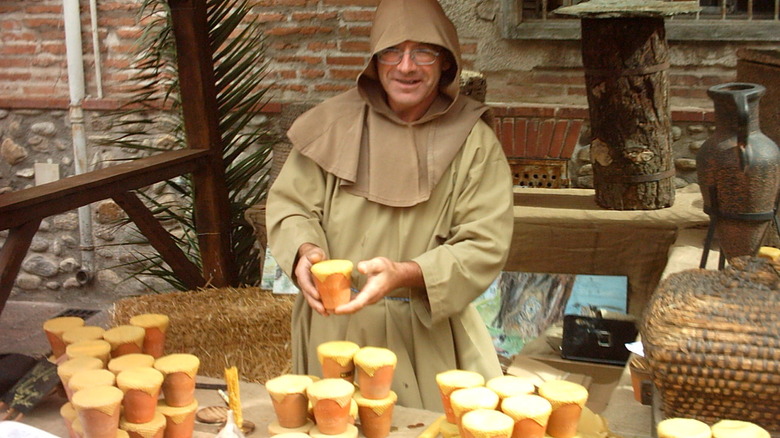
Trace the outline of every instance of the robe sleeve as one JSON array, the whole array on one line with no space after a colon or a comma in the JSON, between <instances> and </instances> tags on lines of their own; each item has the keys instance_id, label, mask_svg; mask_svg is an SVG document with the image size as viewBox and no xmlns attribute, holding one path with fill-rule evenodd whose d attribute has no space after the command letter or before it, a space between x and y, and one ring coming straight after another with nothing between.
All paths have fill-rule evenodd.
<instances>
[{"instance_id":1,"label":"robe sleeve","mask_svg":"<svg viewBox=\"0 0 780 438\"><path fill-rule=\"evenodd\" d=\"M329 250L322 224L326 184L325 174L316 163L293 149L268 193L266 217L269 248L274 258L287 275L295 281L293 270L298 248L304 243L310 242L322 248L328 256Z\"/></svg>"},{"instance_id":2,"label":"robe sleeve","mask_svg":"<svg viewBox=\"0 0 780 438\"><path fill-rule=\"evenodd\" d=\"M423 271L430 314L426 315L418 307L415 312L425 325L432 325L459 314L476 298L484 292L500 273L507 259L513 230L513 208L512 177L505 155L498 140L492 130L483 122L478 122L466 141L461 159L454 163L456 175L452 197L453 219L447 236L439 236L444 240L442 244L413 259Z\"/></svg>"}]
</instances>

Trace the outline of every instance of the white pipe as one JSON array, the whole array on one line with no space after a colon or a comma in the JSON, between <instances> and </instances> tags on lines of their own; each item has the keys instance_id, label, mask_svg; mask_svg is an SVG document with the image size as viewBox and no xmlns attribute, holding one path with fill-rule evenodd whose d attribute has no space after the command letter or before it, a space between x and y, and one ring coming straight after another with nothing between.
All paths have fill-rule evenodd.
<instances>
[{"instance_id":1,"label":"white pipe","mask_svg":"<svg viewBox=\"0 0 780 438\"><path fill-rule=\"evenodd\" d=\"M102 71L99 40L97 20L97 11L96 0L90 0L90 13L92 37L93 49L94 65L96 78L97 96L99 99L103 97L102 76Z\"/></svg>"},{"instance_id":2,"label":"white pipe","mask_svg":"<svg viewBox=\"0 0 780 438\"><path fill-rule=\"evenodd\" d=\"M69 115L72 131L75 171L77 175L87 171L86 135L85 131L82 105L85 95L85 86L83 62L79 0L63 0L63 14L65 31L68 77L70 96L70 108ZM78 208L80 238L81 260L81 268L76 277L81 284L85 284L91 280L94 270L94 246L92 234L91 207L88 205Z\"/></svg>"}]
</instances>

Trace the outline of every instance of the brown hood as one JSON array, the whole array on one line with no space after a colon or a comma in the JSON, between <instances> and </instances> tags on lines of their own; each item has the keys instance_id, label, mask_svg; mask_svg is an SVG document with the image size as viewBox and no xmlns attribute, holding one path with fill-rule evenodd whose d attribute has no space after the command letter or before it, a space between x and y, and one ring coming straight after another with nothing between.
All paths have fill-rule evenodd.
<instances>
[{"instance_id":1,"label":"brown hood","mask_svg":"<svg viewBox=\"0 0 780 438\"><path fill-rule=\"evenodd\" d=\"M431 192L460 149L475 123L487 109L484 105L459 94L460 48L456 30L436 0L383 0L377 8L371 34L371 58L357 81L357 88L325 101L300 117L287 132L296 149L319 164L324 169L342 179L342 188L351 193L385 205L403 207L415 205L428 199ZM385 94L377 77L374 53L408 40L438 45L449 51L451 67L442 74L439 97L420 120L409 123L403 121L388 107Z\"/></svg>"}]
</instances>

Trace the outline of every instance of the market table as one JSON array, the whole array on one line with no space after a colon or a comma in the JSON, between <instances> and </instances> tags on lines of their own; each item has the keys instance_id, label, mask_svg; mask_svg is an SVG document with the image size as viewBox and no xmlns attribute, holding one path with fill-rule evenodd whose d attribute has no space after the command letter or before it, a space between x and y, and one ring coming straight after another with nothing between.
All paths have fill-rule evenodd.
<instances>
[{"instance_id":1,"label":"market table","mask_svg":"<svg viewBox=\"0 0 780 438\"><path fill-rule=\"evenodd\" d=\"M258 383L240 382L240 389L244 419L250 421L256 425L255 430L247 438L255 437L260 438L271 437L266 428L275 418L270 397L264 386ZM396 406L394 410L392 428L389 438L416 438L422 431L443 414L424 410ZM55 396L47 399L28 415L22 418L21 422L38 428L59 437L67 437L67 430L64 422L60 416L59 409L67 400L61 397ZM200 407L213 406L225 406L224 402L215 389L197 389L195 395ZM214 437L219 431L219 426L196 422L194 438ZM198 376L198 383L224 383L223 380Z\"/></svg>"}]
</instances>

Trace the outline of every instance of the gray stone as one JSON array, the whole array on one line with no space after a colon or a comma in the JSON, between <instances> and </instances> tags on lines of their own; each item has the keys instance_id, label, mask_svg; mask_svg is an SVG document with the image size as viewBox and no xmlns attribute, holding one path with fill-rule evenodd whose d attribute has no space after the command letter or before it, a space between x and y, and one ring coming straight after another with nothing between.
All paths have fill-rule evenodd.
<instances>
[{"instance_id":1,"label":"gray stone","mask_svg":"<svg viewBox=\"0 0 780 438\"><path fill-rule=\"evenodd\" d=\"M63 241L57 238L52 240L49 249L49 253L53 255L58 256L62 254L63 248Z\"/></svg>"},{"instance_id":2,"label":"gray stone","mask_svg":"<svg viewBox=\"0 0 780 438\"><path fill-rule=\"evenodd\" d=\"M581 166L577 173L578 173L579 176L593 175L593 165L591 164L586 164L582 166Z\"/></svg>"},{"instance_id":3,"label":"gray stone","mask_svg":"<svg viewBox=\"0 0 780 438\"><path fill-rule=\"evenodd\" d=\"M63 288L66 289L77 289L83 287L75 277L72 277L67 279L63 282Z\"/></svg>"},{"instance_id":4,"label":"gray stone","mask_svg":"<svg viewBox=\"0 0 780 438\"><path fill-rule=\"evenodd\" d=\"M679 158L674 160L676 169L685 171L696 170L696 160L691 158Z\"/></svg>"},{"instance_id":5,"label":"gray stone","mask_svg":"<svg viewBox=\"0 0 780 438\"><path fill-rule=\"evenodd\" d=\"M594 186L594 183L593 176L584 176L577 178L577 181L578 187L583 188L591 188L591 190Z\"/></svg>"},{"instance_id":6,"label":"gray stone","mask_svg":"<svg viewBox=\"0 0 780 438\"><path fill-rule=\"evenodd\" d=\"M44 219L44 220L41 221L38 231L41 232L46 232L50 230L51 228L51 224L49 220Z\"/></svg>"},{"instance_id":7,"label":"gray stone","mask_svg":"<svg viewBox=\"0 0 780 438\"><path fill-rule=\"evenodd\" d=\"M27 258L22 264L22 269L27 273L45 277L52 277L58 273L58 264L52 259L42 255L34 255Z\"/></svg>"},{"instance_id":8,"label":"gray stone","mask_svg":"<svg viewBox=\"0 0 780 438\"><path fill-rule=\"evenodd\" d=\"M673 126L671 129L672 137L674 141L679 140L682 136L682 129L678 126Z\"/></svg>"},{"instance_id":9,"label":"gray stone","mask_svg":"<svg viewBox=\"0 0 780 438\"><path fill-rule=\"evenodd\" d=\"M59 264L59 268L60 272L68 273L72 273L77 271L80 267L80 263L73 257L69 257L62 260Z\"/></svg>"},{"instance_id":10,"label":"gray stone","mask_svg":"<svg viewBox=\"0 0 780 438\"><path fill-rule=\"evenodd\" d=\"M7 118L8 114L9 116L9 112L8 110L0 109L0 120L3 119Z\"/></svg>"},{"instance_id":11,"label":"gray stone","mask_svg":"<svg viewBox=\"0 0 780 438\"><path fill-rule=\"evenodd\" d=\"M96 254L100 257L104 259L113 259L115 255L114 254L110 249L105 248L101 248L96 250Z\"/></svg>"},{"instance_id":12,"label":"gray stone","mask_svg":"<svg viewBox=\"0 0 780 438\"><path fill-rule=\"evenodd\" d=\"M701 149L702 146L705 140L694 140L689 143L688 147L690 151L694 152L694 153Z\"/></svg>"},{"instance_id":13,"label":"gray stone","mask_svg":"<svg viewBox=\"0 0 780 438\"><path fill-rule=\"evenodd\" d=\"M31 131L36 134L49 137L53 136L56 132L56 126L51 122L40 122L32 125L30 128Z\"/></svg>"},{"instance_id":14,"label":"gray stone","mask_svg":"<svg viewBox=\"0 0 780 438\"><path fill-rule=\"evenodd\" d=\"M29 250L33 252L46 252L50 246L50 242L46 239L41 237L35 236L32 240L30 245Z\"/></svg>"},{"instance_id":15,"label":"gray stone","mask_svg":"<svg viewBox=\"0 0 780 438\"><path fill-rule=\"evenodd\" d=\"M43 142L44 140L43 136L37 135L30 135L27 139L27 144L32 146L37 145Z\"/></svg>"},{"instance_id":16,"label":"gray stone","mask_svg":"<svg viewBox=\"0 0 780 438\"><path fill-rule=\"evenodd\" d=\"M61 238L64 245L68 248L74 248L78 247L79 243L78 239L76 237L69 235L62 235Z\"/></svg>"},{"instance_id":17,"label":"gray stone","mask_svg":"<svg viewBox=\"0 0 780 438\"><path fill-rule=\"evenodd\" d=\"M699 134L705 132L706 128L702 125L692 125L688 126L688 132L691 134Z\"/></svg>"},{"instance_id":18,"label":"gray stone","mask_svg":"<svg viewBox=\"0 0 780 438\"><path fill-rule=\"evenodd\" d=\"M34 168L26 168L20 170L16 172L16 176L21 178L30 179L34 178L35 175Z\"/></svg>"},{"instance_id":19,"label":"gray stone","mask_svg":"<svg viewBox=\"0 0 780 438\"><path fill-rule=\"evenodd\" d=\"M15 165L18 164L28 157L28 152L22 147L9 138L5 138L0 146L0 154L5 162L11 165Z\"/></svg>"},{"instance_id":20,"label":"gray stone","mask_svg":"<svg viewBox=\"0 0 780 438\"><path fill-rule=\"evenodd\" d=\"M112 242L116 239L117 229L114 227L102 227L94 232L97 238L107 242Z\"/></svg>"},{"instance_id":21,"label":"gray stone","mask_svg":"<svg viewBox=\"0 0 780 438\"><path fill-rule=\"evenodd\" d=\"M64 166L69 167L72 163L73 161L71 157L69 156L63 156L61 160L61 162Z\"/></svg>"},{"instance_id":22,"label":"gray stone","mask_svg":"<svg viewBox=\"0 0 780 438\"><path fill-rule=\"evenodd\" d=\"M97 272L96 280L99 284L107 286L115 286L122 281L121 277L115 272L109 269L105 269Z\"/></svg>"},{"instance_id":23,"label":"gray stone","mask_svg":"<svg viewBox=\"0 0 780 438\"><path fill-rule=\"evenodd\" d=\"M688 181L684 179L679 177L675 177L674 181L675 187L676 189L680 189L689 185Z\"/></svg>"},{"instance_id":24,"label":"gray stone","mask_svg":"<svg viewBox=\"0 0 780 438\"><path fill-rule=\"evenodd\" d=\"M34 290L39 289L44 280L38 276L25 273L20 273L17 277L15 283L18 288L25 290Z\"/></svg>"},{"instance_id":25,"label":"gray stone","mask_svg":"<svg viewBox=\"0 0 780 438\"><path fill-rule=\"evenodd\" d=\"M66 213L53 217L52 221L52 225L53 229L60 230L67 230L72 231L78 229L78 217L77 213Z\"/></svg>"},{"instance_id":26,"label":"gray stone","mask_svg":"<svg viewBox=\"0 0 780 438\"><path fill-rule=\"evenodd\" d=\"M581 148L576 152L576 158L579 162L586 163L591 163L591 161L590 146L585 146Z\"/></svg>"},{"instance_id":27,"label":"gray stone","mask_svg":"<svg viewBox=\"0 0 780 438\"><path fill-rule=\"evenodd\" d=\"M6 186L2 187L0 187L0 194L7 193L14 191L12 187Z\"/></svg>"},{"instance_id":28,"label":"gray stone","mask_svg":"<svg viewBox=\"0 0 780 438\"><path fill-rule=\"evenodd\" d=\"M62 286L60 282L54 281L48 281L50 282L46 282L44 286L48 289L51 290L59 290Z\"/></svg>"}]
</instances>

